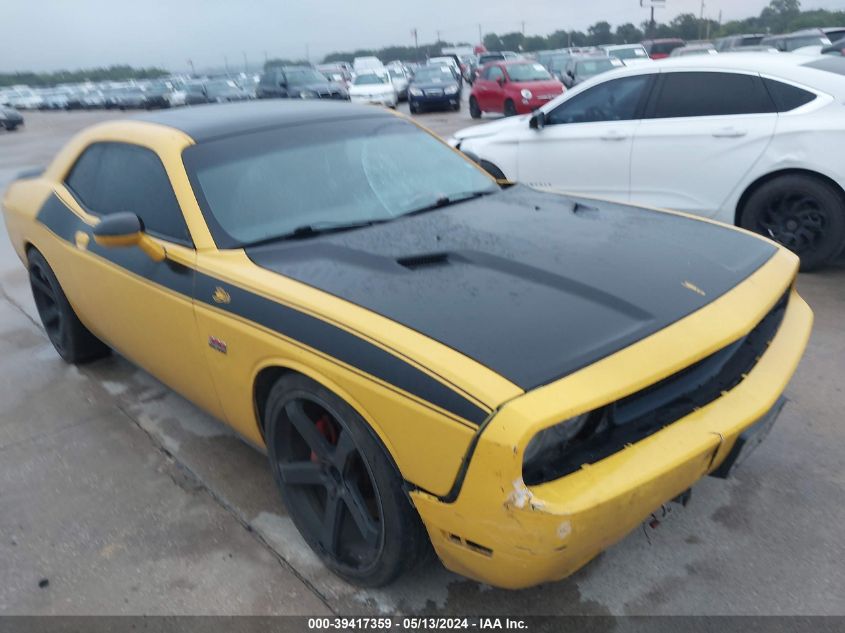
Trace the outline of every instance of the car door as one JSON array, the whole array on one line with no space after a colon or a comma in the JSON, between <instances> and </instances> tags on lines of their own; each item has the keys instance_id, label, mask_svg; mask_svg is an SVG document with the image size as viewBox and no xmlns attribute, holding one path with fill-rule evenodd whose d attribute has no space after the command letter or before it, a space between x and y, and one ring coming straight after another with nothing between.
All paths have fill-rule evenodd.
<instances>
[{"instance_id":1,"label":"car door","mask_svg":"<svg viewBox=\"0 0 845 633\"><path fill-rule=\"evenodd\" d=\"M624 201L628 198L631 148L635 132L640 122L639 118L655 74L647 73L606 81L574 95L547 112L543 129L527 129L520 139L518 151L518 180L534 187L560 189L575 193L600 196Z\"/></svg>"},{"instance_id":2,"label":"car door","mask_svg":"<svg viewBox=\"0 0 845 633\"><path fill-rule=\"evenodd\" d=\"M710 217L715 216L732 191L763 154L773 135L777 120L776 109L760 77L756 73L701 71L664 71L635 136L631 161L631 202L689 212Z\"/></svg>"},{"instance_id":3,"label":"car door","mask_svg":"<svg viewBox=\"0 0 845 633\"><path fill-rule=\"evenodd\" d=\"M164 166L156 153L147 148L127 143L97 142L86 148L66 178L63 189L57 192L70 208L69 214L82 212L90 222L116 212L131 211L140 217L148 235L165 247L168 255L164 261L155 262L137 247L100 247L91 235L89 225L76 221L77 215L67 215L77 223L74 237L75 259L72 272L73 287L68 296L79 317L99 338L173 388L216 415L222 415L204 354L205 345L198 333L192 300L196 256L187 227Z\"/></svg>"},{"instance_id":4,"label":"car door","mask_svg":"<svg viewBox=\"0 0 845 633\"><path fill-rule=\"evenodd\" d=\"M492 112L501 112L504 99L504 93L503 88L499 81L504 82L504 73L501 67L494 65L487 68L483 74L482 79L478 84L478 101L480 106L483 111Z\"/></svg>"}]
</instances>

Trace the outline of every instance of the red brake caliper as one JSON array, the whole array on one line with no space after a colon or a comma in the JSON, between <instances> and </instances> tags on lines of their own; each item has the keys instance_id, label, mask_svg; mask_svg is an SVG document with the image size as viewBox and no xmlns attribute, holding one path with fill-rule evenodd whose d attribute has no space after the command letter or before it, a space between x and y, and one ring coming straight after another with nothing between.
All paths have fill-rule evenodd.
<instances>
[{"instance_id":1,"label":"red brake caliper","mask_svg":"<svg viewBox=\"0 0 845 633\"><path fill-rule=\"evenodd\" d=\"M337 444L338 438L338 433L331 423L328 414L323 414L315 423L316 428L332 447ZM319 461L316 453L312 450L310 458L311 462L317 462Z\"/></svg>"}]
</instances>

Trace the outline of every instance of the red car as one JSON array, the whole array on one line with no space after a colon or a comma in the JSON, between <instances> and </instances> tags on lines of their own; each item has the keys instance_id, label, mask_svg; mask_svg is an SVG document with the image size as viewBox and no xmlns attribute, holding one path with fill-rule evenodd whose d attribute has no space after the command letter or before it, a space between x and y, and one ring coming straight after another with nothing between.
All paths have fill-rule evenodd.
<instances>
[{"instance_id":1,"label":"red car","mask_svg":"<svg viewBox=\"0 0 845 633\"><path fill-rule=\"evenodd\" d=\"M539 63L524 60L489 63L483 67L473 86L469 102L471 118L480 118L483 112L494 112L503 113L507 116L530 113L566 91L564 85L556 79Z\"/></svg>"}]
</instances>

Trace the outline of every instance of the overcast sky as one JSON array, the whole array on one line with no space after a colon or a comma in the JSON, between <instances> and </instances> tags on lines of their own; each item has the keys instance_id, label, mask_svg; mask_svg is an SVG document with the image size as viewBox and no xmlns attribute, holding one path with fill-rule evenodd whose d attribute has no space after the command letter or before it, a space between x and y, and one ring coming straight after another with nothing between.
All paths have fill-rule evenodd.
<instances>
[{"instance_id":1,"label":"overcast sky","mask_svg":"<svg viewBox=\"0 0 845 633\"><path fill-rule=\"evenodd\" d=\"M271 57L304 58L307 50L314 61L331 51L414 43L410 31L418 27L420 43L434 41L438 29L444 41L477 41L479 21L484 33L520 30L524 20L526 34L546 34L559 29L584 29L602 19L614 25L626 22L640 23L648 17L638 0L340 0L50 0L3 0L0 21L0 71L72 69L123 63L139 66L159 65L175 71L186 69L188 58L199 68L222 66L226 56L231 67L242 67L245 53L251 64L262 62L266 53ZM724 21L758 14L769 0L706 0L705 14L717 20L721 9ZM658 21L667 21L680 12L699 13L701 0L667 0L665 9L656 10ZM803 0L803 8L845 9L845 0Z\"/></svg>"}]
</instances>

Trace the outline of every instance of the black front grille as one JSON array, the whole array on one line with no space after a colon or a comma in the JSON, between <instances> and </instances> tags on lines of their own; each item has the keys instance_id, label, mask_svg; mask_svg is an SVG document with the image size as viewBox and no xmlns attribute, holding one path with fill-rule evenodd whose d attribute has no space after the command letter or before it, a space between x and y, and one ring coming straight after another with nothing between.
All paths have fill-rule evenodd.
<instances>
[{"instance_id":1,"label":"black front grille","mask_svg":"<svg viewBox=\"0 0 845 633\"><path fill-rule=\"evenodd\" d=\"M744 337L681 371L592 413L585 428L554 457L529 468L527 464L523 474L526 484L533 485L559 478L578 470L582 465L595 463L655 433L670 424L709 404L738 385L753 368L777 333L785 313L789 295L788 290L756 327Z\"/></svg>"}]
</instances>

